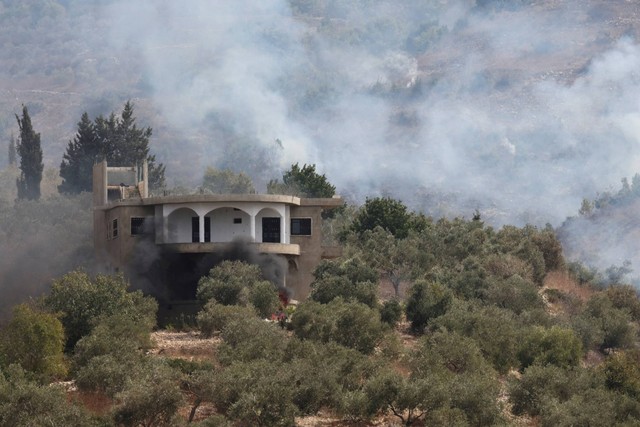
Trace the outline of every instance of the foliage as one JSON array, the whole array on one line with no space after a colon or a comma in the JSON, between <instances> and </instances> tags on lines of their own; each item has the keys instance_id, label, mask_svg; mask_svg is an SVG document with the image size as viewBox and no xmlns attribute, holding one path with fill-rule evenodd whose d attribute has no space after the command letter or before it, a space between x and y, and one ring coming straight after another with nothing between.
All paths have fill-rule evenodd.
<instances>
[{"instance_id":1,"label":"foliage","mask_svg":"<svg viewBox=\"0 0 640 427\"><path fill-rule=\"evenodd\" d=\"M369 404L368 413L373 414L379 409L392 411L407 426L419 419L424 419L427 424L435 424L439 420L446 419L445 425L452 424L491 425L499 420L498 410L494 403L499 390L498 383L492 370L483 358L477 345L471 340L457 334L445 333L437 333L427 338L423 338L411 356L410 363L411 372L407 379L388 369L382 369L365 384L365 390Z\"/></svg>"},{"instance_id":2,"label":"foliage","mask_svg":"<svg viewBox=\"0 0 640 427\"><path fill-rule=\"evenodd\" d=\"M570 329L562 328L558 326L554 326L550 328L536 327L532 328L524 338L520 349L518 352L518 358L523 369L525 369L533 364L546 365L550 364L562 367L576 366L579 362L583 352L581 342L574 332Z\"/></svg>"},{"instance_id":3,"label":"foliage","mask_svg":"<svg viewBox=\"0 0 640 427\"><path fill-rule=\"evenodd\" d=\"M640 398L640 351L636 349L626 351L618 352L611 355L605 360L604 367L605 384L609 389L621 392L635 399Z\"/></svg>"},{"instance_id":4,"label":"foliage","mask_svg":"<svg viewBox=\"0 0 640 427\"><path fill-rule=\"evenodd\" d=\"M311 285L311 293L309 297L311 300L326 304L339 297L347 301L356 301L367 305L372 308L377 307L377 274L365 264L358 259L350 259L343 262L324 260L317 266L314 272L314 280Z\"/></svg>"},{"instance_id":5,"label":"foliage","mask_svg":"<svg viewBox=\"0 0 640 427\"><path fill-rule=\"evenodd\" d=\"M322 304L312 301L303 302L298 308L292 318L291 325L296 336L302 339L309 339L326 343L332 341L348 347L353 348L366 354L370 354L383 337L383 328L378 311L374 310L363 304L354 302L346 302L338 298L326 304Z\"/></svg>"},{"instance_id":6,"label":"foliage","mask_svg":"<svg viewBox=\"0 0 640 427\"><path fill-rule=\"evenodd\" d=\"M80 339L75 346L73 356L74 372L77 384L83 390L100 391L112 396L122 391L130 378L142 371L145 366L145 361L141 350L147 349L151 346L150 333L154 323L150 318L138 318L135 313L120 312L107 316L96 319L97 323L90 334Z\"/></svg>"},{"instance_id":7,"label":"foliage","mask_svg":"<svg viewBox=\"0 0 640 427\"><path fill-rule=\"evenodd\" d=\"M175 425L172 421L183 401L182 395L177 383L175 373L161 361L148 363L145 369L135 377L128 381L124 390L115 396L116 403L113 416L116 424L126 426L141 426L149 427Z\"/></svg>"},{"instance_id":8,"label":"foliage","mask_svg":"<svg viewBox=\"0 0 640 427\"><path fill-rule=\"evenodd\" d=\"M93 279L85 272L77 270L68 273L58 280L54 280L50 293L44 300L45 307L51 311L61 313L61 319L67 335L66 350L71 349L79 339L90 333L98 318L107 317L117 312L128 316L144 325L155 325L155 313L157 309L157 303L150 297L144 297L140 291L128 292L128 284L122 275L96 275Z\"/></svg>"},{"instance_id":9,"label":"foliage","mask_svg":"<svg viewBox=\"0 0 640 427\"><path fill-rule=\"evenodd\" d=\"M390 300L385 301L380 308L380 318L383 323L386 323L393 327L401 320L403 312L403 307L398 299L395 298Z\"/></svg>"},{"instance_id":10,"label":"foliage","mask_svg":"<svg viewBox=\"0 0 640 427\"><path fill-rule=\"evenodd\" d=\"M273 312L277 304L277 293L275 287L269 282L264 280L259 266L240 261L224 261L211 269L208 275L201 278L198 283L197 298L206 303L212 300L224 305L244 305L253 304L262 316L266 316Z\"/></svg>"},{"instance_id":11,"label":"foliage","mask_svg":"<svg viewBox=\"0 0 640 427\"><path fill-rule=\"evenodd\" d=\"M69 402L65 390L57 385L40 385L29 380L26 372L16 365L11 365L4 373L0 371L0 425L16 427L44 427L55 426L88 427L97 425L83 409Z\"/></svg>"},{"instance_id":12,"label":"foliage","mask_svg":"<svg viewBox=\"0 0 640 427\"><path fill-rule=\"evenodd\" d=\"M596 386L600 379L594 373L577 367L565 368L552 364L543 365L537 364L526 368L520 378L511 377L509 381L509 400L513 405L512 412L517 415L528 414L532 416L538 416L548 402L555 400L561 403L582 390Z\"/></svg>"},{"instance_id":13,"label":"foliage","mask_svg":"<svg viewBox=\"0 0 640 427\"><path fill-rule=\"evenodd\" d=\"M0 330L0 360L4 360L8 364L17 364L27 371L43 381L47 381L64 377L67 370L63 356L64 342L64 332L62 324L55 315L35 310L27 305L23 304L14 307L13 316L9 323Z\"/></svg>"},{"instance_id":14,"label":"foliage","mask_svg":"<svg viewBox=\"0 0 640 427\"><path fill-rule=\"evenodd\" d=\"M413 262L416 258L414 240L409 238L403 239L398 239L390 232L377 225L373 230L366 230L359 236L355 240L357 246L362 257L368 265L379 271L390 280L394 289L396 298L400 296L400 286L401 282L409 277L412 271Z\"/></svg>"},{"instance_id":15,"label":"foliage","mask_svg":"<svg viewBox=\"0 0 640 427\"><path fill-rule=\"evenodd\" d=\"M70 194L85 191L90 192L92 189L93 178L92 180L93 166L96 161L101 161L105 154L95 127L88 115L85 111L77 125L77 132L73 140L69 141L67 148L60 166L60 175L63 181L59 187L59 192Z\"/></svg>"},{"instance_id":16,"label":"foliage","mask_svg":"<svg viewBox=\"0 0 640 427\"><path fill-rule=\"evenodd\" d=\"M104 159L112 166L131 166L138 165L147 160L149 175L149 186L151 190L163 188L165 184L165 167L161 164L155 164L155 156L150 154L149 141L153 131L150 127L142 128L137 127L133 104L127 100L119 117L113 113L108 117L98 116L92 124L86 112L82 115L76 136L69 142L60 167L60 176L64 179L59 191L67 193L76 193L90 190L93 164Z\"/></svg>"},{"instance_id":17,"label":"foliage","mask_svg":"<svg viewBox=\"0 0 640 427\"><path fill-rule=\"evenodd\" d=\"M222 331L221 336L223 341L218 350L218 358L221 363L228 366L234 362L247 362L258 359L267 360L281 360L284 354L287 336L285 332L275 323L267 322L254 316L242 319L230 320Z\"/></svg>"},{"instance_id":18,"label":"foliage","mask_svg":"<svg viewBox=\"0 0 640 427\"><path fill-rule=\"evenodd\" d=\"M292 165L290 169L283 174L283 182L281 183L277 180L271 180L267 185L267 190L269 194L289 194L301 197L314 198L330 198L334 196L335 192L335 186L331 185L324 174L321 175L316 172L316 164L309 165L305 164L301 169L297 163Z\"/></svg>"},{"instance_id":19,"label":"foliage","mask_svg":"<svg viewBox=\"0 0 640 427\"><path fill-rule=\"evenodd\" d=\"M293 388L289 382L287 366L263 360L256 360L251 362L241 363L235 363L218 373L215 377L214 393L212 394L213 402L217 409L231 419L243 425L268 426L293 426L296 408L293 402Z\"/></svg>"},{"instance_id":20,"label":"foliage","mask_svg":"<svg viewBox=\"0 0 640 427\"><path fill-rule=\"evenodd\" d=\"M228 169L219 169L208 167L205 171L202 184L202 188L216 194L252 194L256 192L251 179L248 175L241 172L237 174Z\"/></svg>"},{"instance_id":21,"label":"foliage","mask_svg":"<svg viewBox=\"0 0 640 427\"><path fill-rule=\"evenodd\" d=\"M544 309L544 302L538 292L538 289L535 284L516 275L512 275L508 280L491 280L488 288L485 292L484 300L489 304L493 304L499 307L510 310L517 314L520 314L526 311Z\"/></svg>"},{"instance_id":22,"label":"foliage","mask_svg":"<svg viewBox=\"0 0 640 427\"><path fill-rule=\"evenodd\" d=\"M637 330L637 326L631 323L631 316L627 308L616 308L611 300L606 293L602 294L595 294L589 300L584 310L579 316L574 319L574 327L579 333L586 348L590 348L596 346L603 350L609 348L627 348L633 345L636 338Z\"/></svg>"},{"instance_id":23,"label":"foliage","mask_svg":"<svg viewBox=\"0 0 640 427\"><path fill-rule=\"evenodd\" d=\"M414 283L410 290L406 308L406 314L407 318L411 323L412 330L418 332L423 330L431 319L444 315L449 308L453 299L453 295L451 291L438 283L429 282L424 280L419 280Z\"/></svg>"},{"instance_id":24,"label":"foliage","mask_svg":"<svg viewBox=\"0 0 640 427\"><path fill-rule=\"evenodd\" d=\"M8 164L11 166L16 165L16 158L17 154L15 137L14 136L13 132L12 131L11 135L8 148Z\"/></svg>"},{"instance_id":25,"label":"foliage","mask_svg":"<svg viewBox=\"0 0 640 427\"><path fill-rule=\"evenodd\" d=\"M517 320L512 312L492 306L481 306L476 303L465 302L458 300L454 300L450 308L444 315L434 319L430 325L430 329L437 330L442 328L472 338L480 348L484 356L499 373L506 373L512 366L517 366L518 362L516 357L519 347L520 336L523 331Z\"/></svg>"},{"instance_id":26,"label":"foliage","mask_svg":"<svg viewBox=\"0 0 640 427\"><path fill-rule=\"evenodd\" d=\"M208 337L212 336L214 333L222 331L226 326L231 321L249 318L256 315L255 311L251 307L231 306L226 306L218 303L214 300L210 300L197 315L197 323L201 333Z\"/></svg>"},{"instance_id":27,"label":"foliage","mask_svg":"<svg viewBox=\"0 0 640 427\"><path fill-rule=\"evenodd\" d=\"M637 289L630 285L612 285L607 288L605 292L608 298L611 302L614 308L618 309L627 310L633 320L636 321L640 321L640 300Z\"/></svg>"},{"instance_id":28,"label":"foliage","mask_svg":"<svg viewBox=\"0 0 640 427\"><path fill-rule=\"evenodd\" d=\"M16 116L20 132L19 141L17 147L17 152L20 158L20 165L21 175L17 181L18 199L37 200L40 198L40 184L42 180L43 164L43 157L40 140L40 134L34 131L28 111L27 107L23 105L22 118L17 115Z\"/></svg>"},{"instance_id":29,"label":"foliage","mask_svg":"<svg viewBox=\"0 0 640 427\"><path fill-rule=\"evenodd\" d=\"M362 235L367 230L373 230L378 226L390 233L394 236L401 239L407 237L410 229L415 229L419 230L423 227L418 218L407 211L407 207L400 201L388 197L368 199L360 209L351 226L351 230L358 235Z\"/></svg>"}]
</instances>

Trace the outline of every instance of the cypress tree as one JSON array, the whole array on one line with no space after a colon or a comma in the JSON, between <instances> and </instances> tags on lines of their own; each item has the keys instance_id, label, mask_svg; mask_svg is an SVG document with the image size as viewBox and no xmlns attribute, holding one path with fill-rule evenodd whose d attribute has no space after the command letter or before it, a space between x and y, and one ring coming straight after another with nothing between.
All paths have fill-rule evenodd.
<instances>
[{"instance_id":1,"label":"cypress tree","mask_svg":"<svg viewBox=\"0 0 640 427\"><path fill-rule=\"evenodd\" d=\"M16 164L16 155L17 157L15 140L13 132L12 131L8 150L8 157L9 165L12 166Z\"/></svg>"},{"instance_id":2,"label":"cypress tree","mask_svg":"<svg viewBox=\"0 0 640 427\"><path fill-rule=\"evenodd\" d=\"M40 134L35 132L32 126L31 119L28 113L27 107L23 105L22 119L17 114L16 117L20 131L19 142L17 148L18 155L20 156L20 166L21 172L20 176L16 181L19 199L38 200L40 197L40 186L42 178L43 168L43 157L40 140Z\"/></svg>"}]
</instances>

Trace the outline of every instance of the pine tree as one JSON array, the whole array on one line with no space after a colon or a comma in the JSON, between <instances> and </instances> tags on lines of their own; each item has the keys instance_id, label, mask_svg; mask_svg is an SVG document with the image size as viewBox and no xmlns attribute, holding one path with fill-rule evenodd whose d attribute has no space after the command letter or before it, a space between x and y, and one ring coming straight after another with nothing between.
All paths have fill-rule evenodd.
<instances>
[{"instance_id":1,"label":"pine tree","mask_svg":"<svg viewBox=\"0 0 640 427\"><path fill-rule=\"evenodd\" d=\"M9 165L12 166L16 164L16 155L17 157L15 140L13 132L12 131L8 150L8 157Z\"/></svg>"},{"instance_id":2,"label":"pine tree","mask_svg":"<svg viewBox=\"0 0 640 427\"><path fill-rule=\"evenodd\" d=\"M94 162L106 159L109 165L116 166L126 166L139 165L146 160L148 164L150 188L155 189L164 187L164 177L165 167L161 164L156 165L155 156L149 154L149 140L153 132L150 127L138 128L135 122L133 104L128 101L119 117L112 113L107 117L98 116L92 124L85 112L78 124L78 131L75 138L69 143L60 168L60 175L64 180L58 191L69 193L76 193L90 190L92 185L92 169Z\"/></svg>"},{"instance_id":3,"label":"pine tree","mask_svg":"<svg viewBox=\"0 0 640 427\"><path fill-rule=\"evenodd\" d=\"M95 127L89 118L88 114L85 112L78 123L78 130L73 140L69 141L66 152L63 157L60 167L60 175L63 179L62 183L58 188L59 192L64 193L76 193L92 190L92 170L94 162L103 157L97 136Z\"/></svg>"},{"instance_id":4,"label":"pine tree","mask_svg":"<svg viewBox=\"0 0 640 427\"><path fill-rule=\"evenodd\" d=\"M26 106L23 106L22 120L17 114L16 117L20 131L20 135L17 150L20 160L21 176L16 180L19 199L38 200L40 197L40 186L42 178L43 168L43 157L40 140L40 134L34 132L30 117Z\"/></svg>"}]
</instances>

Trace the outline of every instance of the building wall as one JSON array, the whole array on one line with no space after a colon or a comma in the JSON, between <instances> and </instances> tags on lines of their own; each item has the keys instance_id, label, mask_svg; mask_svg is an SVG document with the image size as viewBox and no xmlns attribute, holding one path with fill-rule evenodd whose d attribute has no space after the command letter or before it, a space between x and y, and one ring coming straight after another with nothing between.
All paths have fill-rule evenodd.
<instances>
[{"instance_id":1,"label":"building wall","mask_svg":"<svg viewBox=\"0 0 640 427\"><path fill-rule=\"evenodd\" d=\"M255 236L254 242L261 252L274 253L287 258L288 264L286 284L293 292L292 297L299 300L305 299L309 294L313 271L321 260L329 254L322 246L322 207L335 207L341 204L341 199L301 199L293 196L273 195L208 195L148 198L144 197L109 203L107 196L107 164L103 162L93 167L94 245L98 256L106 260L114 269L124 269L141 248L136 247L145 237L131 235L131 217L153 218L155 237L144 241L161 246L167 243L171 254L204 254L218 250L217 242L230 242L239 237ZM268 217L280 217L280 241L282 245L272 244L262 245L262 219ZM291 236L291 218L311 218L311 236ZM192 219L196 215L200 221L200 243L192 244ZM211 243L203 243L205 215L211 218ZM113 220L118 223L118 236L113 235ZM188 244L183 248L171 249L171 244ZM240 223L234 222L234 218L241 218ZM331 251L332 257L340 251Z\"/></svg>"},{"instance_id":2,"label":"building wall","mask_svg":"<svg viewBox=\"0 0 640 427\"><path fill-rule=\"evenodd\" d=\"M298 300L303 300L307 298L310 292L310 285L313 280L313 271L322 259L322 243L321 216L322 208L315 206L291 206L290 218L311 218L311 236L291 236L291 243L300 245L300 256L289 260L289 270L287 278L287 285L296 291L292 297Z\"/></svg>"}]
</instances>

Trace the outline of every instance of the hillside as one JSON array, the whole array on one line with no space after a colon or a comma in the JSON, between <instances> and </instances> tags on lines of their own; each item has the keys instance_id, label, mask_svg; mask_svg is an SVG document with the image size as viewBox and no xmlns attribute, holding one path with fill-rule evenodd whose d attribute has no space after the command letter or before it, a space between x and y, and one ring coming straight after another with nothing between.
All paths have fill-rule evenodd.
<instances>
[{"instance_id":1,"label":"hillside","mask_svg":"<svg viewBox=\"0 0 640 427\"><path fill-rule=\"evenodd\" d=\"M23 103L29 106L37 130L42 133L46 164L56 167L83 111L94 116L120 110L126 99L134 100L140 123L154 128L153 149L176 185L196 186L208 165L248 172L260 187L293 162L314 163L336 183L339 192L358 202L368 195L393 192L411 206L435 215L468 215L478 207L492 223L560 223L584 197L637 172L636 157L628 151L638 139L632 129L637 107L633 101L640 85L632 69L639 52L635 42L640 23L635 3L627 1L482 1L413 2L396 5L392 0L378 0L363 8L360 0L350 2L282 0L265 4L248 0L214 10L203 1L186 8L159 8L152 2L96 2L31 0L24 2L1 1L0 133L6 141L16 129L14 115Z\"/></svg>"}]
</instances>

